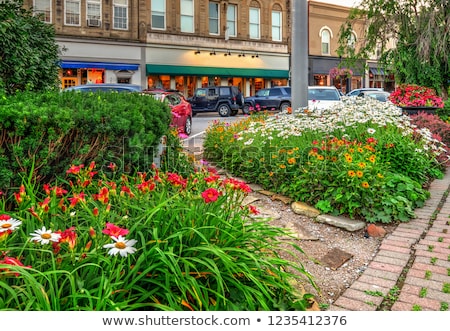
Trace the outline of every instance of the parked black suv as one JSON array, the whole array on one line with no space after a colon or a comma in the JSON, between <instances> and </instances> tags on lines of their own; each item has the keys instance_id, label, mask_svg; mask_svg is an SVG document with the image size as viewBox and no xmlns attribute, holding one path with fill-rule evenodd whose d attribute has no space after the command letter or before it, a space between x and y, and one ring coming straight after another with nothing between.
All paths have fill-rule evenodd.
<instances>
[{"instance_id":1,"label":"parked black suv","mask_svg":"<svg viewBox=\"0 0 450 331\"><path fill-rule=\"evenodd\" d=\"M277 110L286 111L291 105L291 87L287 86L276 86L278 87L267 88L259 90L256 92L255 96L245 98L244 101L243 113L248 115L251 111L270 110Z\"/></svg>"},{"instance_id":2,"label":"parked black suv","mask_svg":"<svg viewBox=\"0 0 450 331\"><path fill-rule=\"evenodd\" d=\"M188 99L192 107L193 115L200 112L204 112L217 111L221 117L235 116L239 110L243 107L244 99L239 89L235 86L211 86L209 87L199 88L195 90L194 96Z\"/></svg>"}]
</instances>

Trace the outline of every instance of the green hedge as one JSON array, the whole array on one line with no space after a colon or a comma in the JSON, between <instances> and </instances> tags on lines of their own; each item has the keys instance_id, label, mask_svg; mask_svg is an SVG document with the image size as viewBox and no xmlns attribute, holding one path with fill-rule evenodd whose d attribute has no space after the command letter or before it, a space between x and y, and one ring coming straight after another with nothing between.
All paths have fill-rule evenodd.
<instances>
[{"instance_id":1,"label":"green hedge","mask_svg":"<svg viewBox=\"0 0 450 331\"><path fill-rule=\"evenodd\" d=\"M171 113L169 107L148 96L131 93L101 93L57 92L35 93L25 92L9 97L3 96L0 100L0 190L4 193L10 188L19 186L23 176L30 175L39 182L49 181L62 174L73 164L87 164L94 161L106 168L111 162L115 164L118 170L130 173L148 169L153 161L153 152L163 135L168 133L171 120Z\"/></svg>"}]
</instances>

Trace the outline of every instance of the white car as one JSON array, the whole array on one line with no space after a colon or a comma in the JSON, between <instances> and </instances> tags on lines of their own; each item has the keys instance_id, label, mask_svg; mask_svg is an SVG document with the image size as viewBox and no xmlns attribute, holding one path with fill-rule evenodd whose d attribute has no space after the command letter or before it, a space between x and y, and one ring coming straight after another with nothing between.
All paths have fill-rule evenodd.
<instances>
[{"instance_id":1,"label":"white car","mask_svg":"<svg viewBox=\"0 0 450 331\"><path fill-rule=\"evenodd\" d=\"M333 86L308 86L308 108L311 110L321 110L328 109L337 104L342 102L341 96L337 88Z\"/></svg>"}]
</instances>

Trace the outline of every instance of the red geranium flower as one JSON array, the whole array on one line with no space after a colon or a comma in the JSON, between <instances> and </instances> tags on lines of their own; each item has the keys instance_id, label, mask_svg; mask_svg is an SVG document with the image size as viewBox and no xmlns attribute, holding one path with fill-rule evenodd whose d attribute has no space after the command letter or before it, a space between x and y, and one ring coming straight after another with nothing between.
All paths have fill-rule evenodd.
<instances>
[{"instance_id":1,"label":"red geranium flower","mask_svg":"<svg viewBox=\"0 0 450 331\"><path fill-rule=\"evenodd\" d=\"M400 107L433 107L442 108L444 105L442 98L437 95L434 89L426 87L413 84L402 84L397 87L394 92L390 93L389 99L391 102Z\"/></svg>"}]
</instances>

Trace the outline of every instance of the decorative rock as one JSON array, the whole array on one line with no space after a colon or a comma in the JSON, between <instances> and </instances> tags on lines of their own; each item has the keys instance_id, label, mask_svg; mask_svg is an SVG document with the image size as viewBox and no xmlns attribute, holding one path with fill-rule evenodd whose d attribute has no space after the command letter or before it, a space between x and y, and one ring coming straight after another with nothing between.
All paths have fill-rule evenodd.
<instances>
[{"instance_id":1,"label":"decorative rock","mask_svg":"<svg viewBox=\"0 0 450 331\"><path fill-rule=\"evenodd\" d=\"M352 232L360 230L365 228L366 224L362 221L355 220L340 216L339 217L327 215L319 215L316 219L317 221L331 225L341 228L343 228L348 231Z\"/></svg>"},{"instance_id":2,"label":"decorative rock","mask_svg":"<svg viewBox=\"0 0 450 331\"><path fill-rule=\"evenodd\" d=\"M257 193L260 193L267 196L272 196L276 193L269 191L265 190L261 190Z\"/></svg>"},{"instance_id":3,"label":"decorative rock","mask_svg":"<svg viewBox=\"0 0 450 331\"><path fill-rule=\"evenodd\" d=\"M299 224L300 223L294 222L288 222L285 227L290 230L291 230L294 238L300 240L310 240L315 241L319 239L319 238L315 236ZM292 239L289 237L285 239Z\"/></svg>"},{"instance_id":4,"label":"decorative rock","mask_svg":"<svg viewBox=\"0 0 450 331\"><path fill-rule=\"evenodd\" d=\"M274 200L278 200L284 203L284 204L288 204L292 202L292 199L288 197L282 195L276 194L275 194L271 196L271 199Z\"/></svg>"},{"instance_id":5,"label":"decorative rock","mask_svg":"<svg viewBox=\"0 0 450 331\"><path fill-rule=\"evenodd\" d=\"M313 218L318 216L319 214L320 216L320 211L317 209L305 203L301 202L293 202L291 205L291 209L292 209L294 213L302 215Z\"/></svg>"},{"instance_id":6,"label":"decorative rock","mask_svg":"<svg viewBox=\"0 0 450 331\"><path fill-rule=\"evenodd\" d=\"M370 237L384 237L386 234L386 230L383 228L374 224L369 224L367 227L367 231Z\"/></svg>"},{"instance_id":7,"label":"decorative rock","mask_svg":"<svg viewBox=\"0 0 450 331\"><path fill-rule=\"evenodd\" d=\"M241 204L244 206L248 205L254 202L259 200L259 198L255 196L250 194L251 195L246 196L243 200Z\"/></svg>"},{"instance_id":8,"label":"decorative rock","mask_svg":"<svg viewBox=\"0 0 450 331\"><path fill-rule=\"evenodd\" d=\"M336 270L346 262L353 257L353 255L341 250L338 248L333 248L333 249L323 256L320 260L325 266L327 266L333 270Z\"/></svg>"},{"instance_id":9,"label":"decorative rock","mask_svg":"<svg viewBox=\"0 0 450 331\"><path fill-rule=\"evenodd\" d=\"M253 184L251 183L247 185L254 191L259 192L257 191L262 191L263 189L260 185L256 184Z\"/></svg>"}]
</instances>

